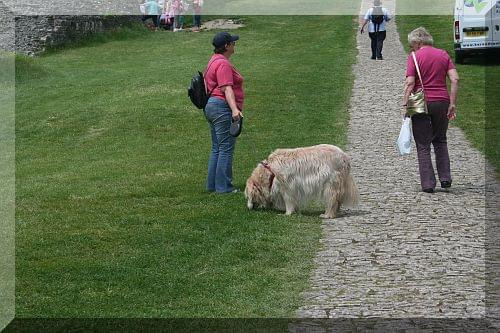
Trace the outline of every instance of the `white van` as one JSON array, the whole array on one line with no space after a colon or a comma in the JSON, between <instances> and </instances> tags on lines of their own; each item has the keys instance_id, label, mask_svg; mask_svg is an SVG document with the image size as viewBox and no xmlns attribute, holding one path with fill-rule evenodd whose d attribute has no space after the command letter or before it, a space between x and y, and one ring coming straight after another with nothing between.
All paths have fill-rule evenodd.
<instances>
[{"instance_id":1,"label":"white van","mask_svg":"<svg viewBox=\"0 0 500 333\"><path fill-rule=\"evenodd\" d=\"M480 53L485 53L491 51L498 51L500 48L500 0L456 0L454 15L455 20L454 25L454 37L455 59L456 63L462 63L465 57Z\"/></svg>"}]
</instances>

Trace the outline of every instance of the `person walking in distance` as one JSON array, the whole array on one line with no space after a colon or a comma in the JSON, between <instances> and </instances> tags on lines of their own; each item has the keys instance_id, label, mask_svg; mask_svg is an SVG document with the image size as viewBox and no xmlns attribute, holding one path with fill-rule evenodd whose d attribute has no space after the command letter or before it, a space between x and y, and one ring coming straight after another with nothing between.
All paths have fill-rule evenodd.
<instances>
[{"instance_id":1,"label":"person walking in distance","mask_svg":"<svg viewBox=\"0 0 500 333\"><path fill-rule=\"evenodd\" d=\"M364 31L365 26L369 23L368 31L371 42L371 46L372 54L371 59L375 59L382 60L383 58L382 53L383 43L386 37L386 24L391 18L389 11L384 7L381 6L381 0L374 0L374 6L369 9L366 13L363 20L362 25L360 31L361 35Z\"/></svg>"}]
</instances>

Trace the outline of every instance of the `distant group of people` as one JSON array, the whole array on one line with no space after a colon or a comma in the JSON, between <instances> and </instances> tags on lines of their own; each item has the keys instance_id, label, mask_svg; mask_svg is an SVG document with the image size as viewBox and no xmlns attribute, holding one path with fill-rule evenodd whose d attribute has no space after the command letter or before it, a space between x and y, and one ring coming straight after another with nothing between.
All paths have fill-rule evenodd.
<instances>
[{"instance_id":1,"label":"distant group of people","mask_svg":"<svg viewBox=\"0 0 500 333\"><path fill-rule=\"evenodd\" d=\"M189 12L192 7L193 19L193 26L192 31L200 31L201 27L201 13L204 0L192 0L188 1L184 0L147 0L139 6L143 16L142 21L152 20L152 28L155 30L162 28L166 30L171 30L175 32L184 30L184 14Z\"/></svg>"}]
</instances>

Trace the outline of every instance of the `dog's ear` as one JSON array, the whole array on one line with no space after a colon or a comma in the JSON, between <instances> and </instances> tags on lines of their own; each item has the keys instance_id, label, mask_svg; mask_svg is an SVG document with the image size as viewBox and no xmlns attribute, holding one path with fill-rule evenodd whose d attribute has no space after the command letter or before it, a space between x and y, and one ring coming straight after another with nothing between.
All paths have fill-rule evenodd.
<instances>
[{"instance_id":1,"label":"dog's ear","mask_svg":"<svg viewBox=\"0 0 500 333\"><path fill-rule=\"evenodd\" d=\"M247 199L247 208L251 210L253 209L253 193L255 189L254 188L254 183L253 181L249 179L247 182L245 190L245 196Z\"/></svg>"},{"instance_id":2,"label":"dog's ear","mask_svg":"<svg viewBox=\"0 0 500 333\"><path fill-rule=\"evenodd\" d=\"M258 184L251 178L249 178L247 182L246 187L245 194L247 194L248 192L249 195L255 191L257 188L258 190Z\"/></svg>"},{"instance_id":3,"label":"dog's ear","mask_svg":"<svg viewBox=\"0 0 500 333\"><path fill-rule=\"evenodd\" d=\"M281 171L277 171L273 169L274 176L276 180L280 181L281 183L285 183L285 179L283 175L279 172Z\"/></svg>"},{"instance_id":4,"label":"dog's ear","mask_svg":"<svg viewBox=\"0 0 500 333\"><path fill-rule=\"evenodd\" d=\"M253 191L254 190L259 190L259 185L253 181L251 183Z\"/></svg>"}]
</instances>

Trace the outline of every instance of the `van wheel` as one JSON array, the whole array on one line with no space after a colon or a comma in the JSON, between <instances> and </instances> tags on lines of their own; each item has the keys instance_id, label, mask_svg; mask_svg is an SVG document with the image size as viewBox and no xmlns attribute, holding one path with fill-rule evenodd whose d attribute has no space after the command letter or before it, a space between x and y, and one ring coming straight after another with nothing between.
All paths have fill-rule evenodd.
<instances>
[{"instance_id":1,"label":"van wheel","mask_svg":"<svg viewBox=\"0 0 500 333\"><path fill-rule=\"evenodd\" d=\"M464 63L464 56L463 52L459 51L455 51L455 63L462 64Z\"/></svg>"}]
</instances>

